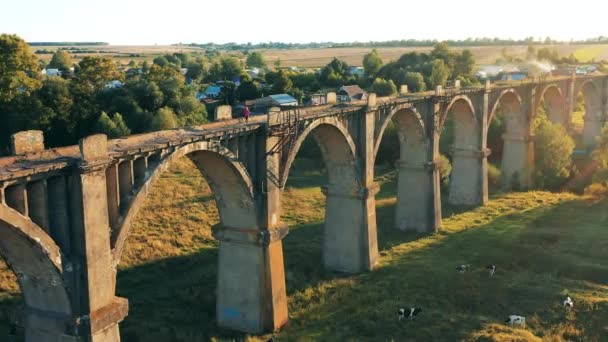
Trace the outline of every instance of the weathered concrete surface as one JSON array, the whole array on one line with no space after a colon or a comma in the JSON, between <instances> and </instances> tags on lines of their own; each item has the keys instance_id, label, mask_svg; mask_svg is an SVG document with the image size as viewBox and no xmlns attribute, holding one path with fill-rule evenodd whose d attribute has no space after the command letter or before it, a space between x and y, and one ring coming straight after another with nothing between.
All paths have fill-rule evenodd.
<instances>
[{"instance_id":1,"label":"weathered concrete surface","mask_svg":"<svg viewBox=\"0 0 608 342\"><path fill-rule=\"evenodd\" d=\"M14 136L12 157L0 158L0 251L19 278L26 305L23 318L28 341L119 341L118 323L128 314L128 301L115 297L116 267L137 213L159 176L178 158L188 156L207 179L215 197L221 221L213 233L220 242L218 266L217 319L220 326L253 333L278 329L288 321L282 241L289 229L281 220L281 195L292 164L305 138L311 135L319 144L328 173L326 216L323 240L323 261L329 270L353 273L373 270L378 260L375 196L379 189L374 180L374 165L384 131L392 121L398 129L400 150L395 223L396 229L434 232L441 226L441 199L438 168L440 134L448 116L455 120L456 136L452 152L454 164L449 200L455 204L482 205L487 201L487 130L494 117L501 116L506 122L502 168L506 188L530 188L534 162L532 122L544 98L552 121L569 119L575 95L583 91L586 104L585 142L592 143L606 117L608 90L606 75L583 77L567 77L536 82L486 86L473 89L450 87L420 94L406 94L403 88L400 97L376 98L335 106L335 94L328 94L326 105L252 117L246 124L234 118L201 126L139 135L108 141L102 134L84 138L79 146L45 150L40 132L22 132Z\"/></svg>"},{"instance_id":2,"label":"weathered concrete surface","mask_svg":"<svg viewBox=\"0 0 608 342\"><path fill-rule=\"evenodd\" d=\"M214 113L214 121L225 120L233 119L232 118L232 107L228 105L220 105L222 106L217 106Z\"/></svg>"},{"instance_id":3,"label":"weathered concrete surface","mask_svg":"<svg viewBox=\"0 0 608 342\"><path fill-rule=\"evenodd\" d=\"M44 151L44 140L42 131L34 130L28 130L30 131L25 131L14 134L11 137L11 149L13 155L21 155L31 153Z\"/></svg>"}]
</instances>

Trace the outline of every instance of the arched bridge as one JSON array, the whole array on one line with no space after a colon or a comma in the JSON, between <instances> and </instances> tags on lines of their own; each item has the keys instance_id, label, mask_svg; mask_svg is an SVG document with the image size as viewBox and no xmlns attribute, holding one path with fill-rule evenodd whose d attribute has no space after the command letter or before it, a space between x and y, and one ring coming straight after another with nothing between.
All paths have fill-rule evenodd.
<instances>
[{"instance_id":1,"label":"arched bridge","mask_svg":"<svg viewBox=\"0 0 608 342\"><path fill-rule=\"evenodd\" d=\"M188 156L205 176L215 196L221 220L212 234L220 241L217 301L217 321L224 327L253 333L280 328L288 320L282 242L289 229L281 220L280 196L301 143L310 135L317 141L327 168L329 182L323 190L327 198L323 250L325 267L331 270L352 273L373 270L378 258L375 206L374 164L385 129L391 121L398 130L400 150L395 228L432 233L441 227L440 178L437 166L441 133L448 118L453 119L452 170L448 201L467 206L484 205L488 199L487 168L489 124L500 115L505 125L502 171L506 188L515 177L523 188L531 186L533 162L533 120L543 100L550 120L568 126L577 94L582 91L586 102L583 140L591 145L603 126L607 114L608 76L594 76L553 78L531 82L468 88L438 89L434 92L383 98L370 94L367 102L299 109L250 118L249 122L232 120L195 127L140 135L109 141L101 134L82 139L79 146L45 150L41 131L20 132L13 136L13 156L0 158L0 253L17 277L26 303L23 314L27 341L119 341L118 323L128 314L128 300L115 296L116 270L133 221L156 180L178 158Z\"/></svg>"}]
</instances>

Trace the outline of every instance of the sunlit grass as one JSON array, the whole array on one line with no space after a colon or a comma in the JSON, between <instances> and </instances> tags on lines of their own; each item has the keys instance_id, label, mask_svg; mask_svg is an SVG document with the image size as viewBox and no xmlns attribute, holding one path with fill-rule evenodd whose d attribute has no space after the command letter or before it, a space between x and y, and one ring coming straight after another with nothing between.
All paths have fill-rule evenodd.
<instances>
[{"instance_id":1,"label":"sunlit grass","mask_svg":"<svg viewBox=\"0 0 608 342\"><path fill-rule=\"evenodd\" d=\"M577 60L581 62L589 62L593 60L598 60L598 57L606 50L606 46L588 46L575 50L573 53Z\"/></svg>"},{"instance_id":2,"label":"sunlit grass","mask_svg":"<svg viewBox=\"0 0 608 342\"><path fill-rule=\"evenodd\" d=\"M487 206L462 213L445 207L442 231L432 235L404 233L393 229L395 202L395 173L379 170L377 180L382 186L377 198L378 235L381 258L375 272L349 276L332 274L322 268L322 235L325 199L318 186L326 182L323 172L293 170L282 200L283 218L290 226L290 234L283 240L290 323L273 337L279 341L363 341L603 341L608 331L608 252L607 248L608 202L562 193L530 192L495 195ZM215 291L217 275L217 242L212 239L209 228L220 220L211 193L204 179L187 159L182 159L163 175L138 216L119 269L117 293L130 299L130 314L121 325L122 341L148 341L266 340L272 335L254 336L218 329L215 319ZM13 307L17 288L12 274L0 272L4 313ZM415 321L405 324L397 323L396 310L401 305L421 305L424 311ZM508 314L526 315L528 329L513 329L502 324ZM560 305L565 294L570 294L576 303L573 312L566 314ZM469 274L458 274L454 268L460 263L470 263L473 269ZM484 268L489 262L498 265L497 275L490 280ZM5 326L10 318L2 315L2 321Z\"/></svg>"}]
</instances>

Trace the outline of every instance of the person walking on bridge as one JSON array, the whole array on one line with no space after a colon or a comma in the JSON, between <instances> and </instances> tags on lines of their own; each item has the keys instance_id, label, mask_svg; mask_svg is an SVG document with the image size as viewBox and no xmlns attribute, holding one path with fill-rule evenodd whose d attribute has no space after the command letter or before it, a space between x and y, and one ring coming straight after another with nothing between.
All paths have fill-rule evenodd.
<instances>
[{"instance_id":1,"label":"person walking on bridge","mask_svg":"<svg viewBox=\"0 0 608 342\"><path fill-rule=\"evenodd\" d=\"M245 105L244 109L243 114L245 118L245 119L247 123L250 115L250 111L247 105L246 107Z\"/></svg>"}]
</instances>

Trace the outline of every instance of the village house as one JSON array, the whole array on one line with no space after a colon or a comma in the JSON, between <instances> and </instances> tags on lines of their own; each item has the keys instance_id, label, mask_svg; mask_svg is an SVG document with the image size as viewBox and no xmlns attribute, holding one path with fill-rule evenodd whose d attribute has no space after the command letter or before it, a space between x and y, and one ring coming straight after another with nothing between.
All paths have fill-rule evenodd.
<instances>
[{"instance_id":1,"label":"village house","mask_svg":"<svg viewBox=\"0 0 608 342\"><path fill-rule=\"evenodd\" d=\"M350 85L348 86L343 86L337 90L336 94L338 102L347 102L361 100L366 100L368 95L366 92L357 85Z\"/></svg>"}]
</instances>

